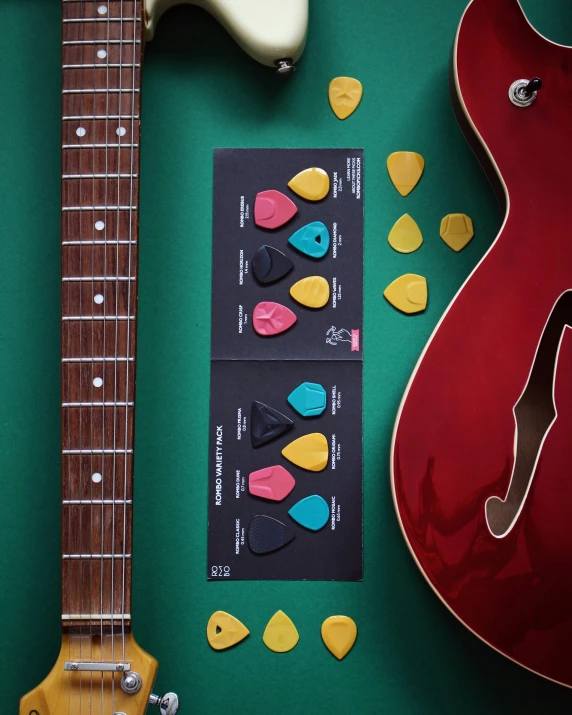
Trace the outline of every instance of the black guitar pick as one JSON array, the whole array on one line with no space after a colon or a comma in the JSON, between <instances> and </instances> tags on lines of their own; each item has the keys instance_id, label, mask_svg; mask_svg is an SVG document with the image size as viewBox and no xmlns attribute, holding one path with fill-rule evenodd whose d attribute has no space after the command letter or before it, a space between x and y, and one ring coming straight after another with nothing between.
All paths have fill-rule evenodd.
<instances>
[{"instance_id":1,"label":"black guitar pick","mask_svg":"<svg viewBox=\"0 0 572 715\"><path fill-rule=\"evenodd\" d=\"M264 515L255 515L250 523L248 531L248 541L249 547L255 554L263 554L275 551L290 543L295 537L294 531L287 525L271 517Z\"/></svg>"},{"instance_id":2,"label":"black guitar pick","mask_svg":"<svg viewBox=\"0 0 572 715\"><path fill-rule=\"evenodd\" d=\"M292 428L294 423L289 418L273 408L258 401L253 401L251 408L251 437L252 445L255 449L275 439L288 431Z\"/></svg>"},{"instance_id":3,"label":"black guitar pick","mask_svg":"<svg viewBox=\"0 0 572 715\"><path fill-rule=\"evenodd\" d=\"M253 273L258 281L262 284L266 284L274 282L280 279L289 273L293 268L293 263L280 251L270 246L264 245L258 249L253 258L251 264Z\"/></svg>"}]
</instances>

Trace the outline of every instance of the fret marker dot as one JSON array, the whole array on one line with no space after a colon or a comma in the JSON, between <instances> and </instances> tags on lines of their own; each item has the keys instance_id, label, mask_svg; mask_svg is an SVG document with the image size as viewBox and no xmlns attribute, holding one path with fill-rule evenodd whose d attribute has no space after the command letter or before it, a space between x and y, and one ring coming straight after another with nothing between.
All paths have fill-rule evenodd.
<instances>
[{"instance_id":1,"label":"fret marker dot","mask_svg":"<svg viewBox=\"0 0 572 715\"><path fill-rule=\"evenodd\" d=\"M96 294L94 297L94 302L97 304L102 304L104 301L104 296L101 294Z\"/></svg>"},{"instance_id":2,"label":"fret marker dot","mask_svg":"<svg viewBox=\"0 0 572 715\"><path fill-rule=\"evenodd\" d=\"M98 58L103 59L107 57L107 53L106 50L102 49L101 49L97 51L97 56Z\"/></svg>"},{"instance_id":3,"label":"fret marker dot","mask_svg":"<svg viewBox=\"0 0 572 715\"><path fill-rule=\"evenodd\" d=\"M124 136L126 133L126 128L121 126L116 129L116 134L119 136Z\"/></svg>"},{"instance_id":4,"label":"fret marker dot","mask_svg":"<svg viewBox=\"0 0 572 715\"><path fill-rule=\"evenodd\" d=\"M106 15L108 11L107 7L104 5L102 5L98 7L98 13L101 15Z\"/></svg>"},{"instance_id":5,"label":"fret marker dot","mask_svg":"<svg viewBox=\"0 0 572 715\"><path fill-rule=\"evenodd\" d=\"M95 225L96 230L101 231L104 229L105 225L106 224L102 221L100 220L96 222Z\"/></svg>"},{"instance_id":6,"label":"fret marker dot","mask_svg":"<svg viewBox=\"0 0 572 715\"><path fill-rule=\"evenodd\" d=\"M92 481L95 483L100 483L102 480L102 475L99 473L97 472L92 474Z\"/></svg>"},{"instance_id":7,"label":"fret marker dot","mask_svg":"<svg viewBox=\"0 0 572 715\"><path fill-rule=\"evenodd\" d=\"M93 384L96 388L100 388L103 384L103 380L101 377L97 377L93 379Z\"/></svg>"},{"instance_id":8,"label":"fret marker dot","mask_svg":"<svg viewBox=\"0 0 572 715\"><path fill-rule=\"evenodd\" d=\"M85 128L80 126L76 130L76 135L80 137L82 137L86 135L86 130Z\"/></svg>"}]
</instances>

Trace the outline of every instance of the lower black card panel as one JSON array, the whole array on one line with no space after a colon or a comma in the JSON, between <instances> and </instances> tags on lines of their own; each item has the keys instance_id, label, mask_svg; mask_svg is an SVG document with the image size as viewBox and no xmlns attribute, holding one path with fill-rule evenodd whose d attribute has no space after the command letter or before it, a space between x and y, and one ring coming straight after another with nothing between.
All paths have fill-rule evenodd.
<instances>
[{"instance_id":1,"label":"lower black card panel","mask_svg":"<svg viewBox=\"0 0 572 715\"><path fill-rule=\"evenodd\" d=\"M212 361L211 396L209 484L208 579L233 579L362 580L362 362L288 361L247 362L235 361ZM310 433L324 434L328 444L328 463L322 471L313 472L296 466L281 455L283 448L295 439ZM255 515L265 515L284 523L296 538L272 553L256 554L249 548L248 529ZM293 428L272 441L254 449L251 442L251 404L255 400L274 408L294 422ZM295 487L282 502L268 501L249 493L249 473L276 465L284 467L296 481ZM287 401L288 395L303 382L321 384L326 392L326 408L320 416L303 418ZM312 495L320 495L330 508L327 523L317 532L300 525L287 513L295 504Z\"/></svg>"}]
</instances>

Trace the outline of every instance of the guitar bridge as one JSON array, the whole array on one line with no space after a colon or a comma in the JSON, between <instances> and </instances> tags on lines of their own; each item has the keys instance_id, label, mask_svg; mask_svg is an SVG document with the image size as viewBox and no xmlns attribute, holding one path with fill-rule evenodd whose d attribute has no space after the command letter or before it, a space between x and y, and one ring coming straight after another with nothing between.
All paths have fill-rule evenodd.
<instances>
[{"instance_id":1,"label":"guitar bridge","mask_svg":"<svg viewBox=\"0 0 572 715\"><path fill-rule=\"evenodd\" d=\"M64 663L64 671L89 672L118 672L122 673L129 672L131 668L129 663L116 663L94 662L80 662L68 661Z\"/></svg>"}]
</instances>

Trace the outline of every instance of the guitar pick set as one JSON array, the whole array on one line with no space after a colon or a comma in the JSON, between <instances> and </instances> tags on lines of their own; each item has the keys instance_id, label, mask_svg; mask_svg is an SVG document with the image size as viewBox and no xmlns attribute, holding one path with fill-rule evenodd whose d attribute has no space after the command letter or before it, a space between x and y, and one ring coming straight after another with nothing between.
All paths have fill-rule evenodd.
<instances>
[{"instance_id":1,"label":"guitar pick set","mask_svg":"<svg viewBox=\"0 0 572 715\"><path fill-rule=\"evenodd\" d=\"M295 579L360 580L362 576L362 362L363 272L363 155L361 150L219 150L215 152L214 193L208 556L207 578L236 579Z\"/></svg>"}]
</instances>

